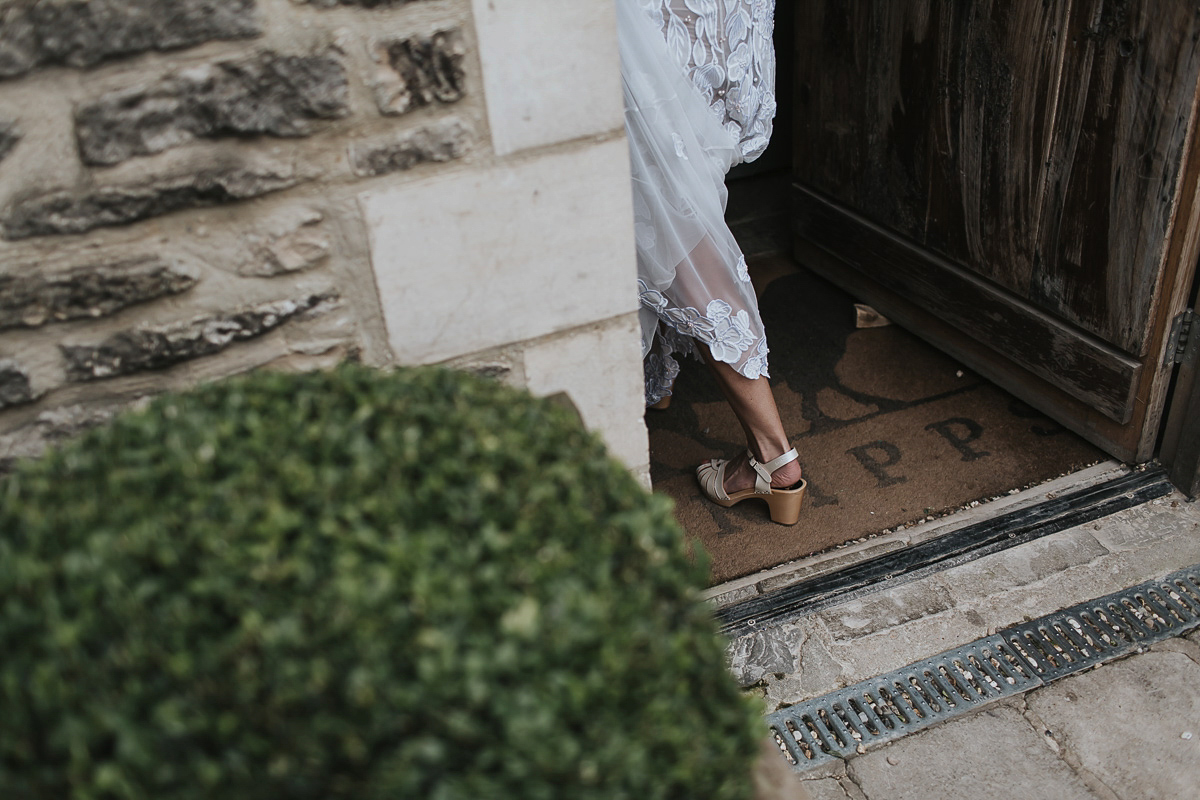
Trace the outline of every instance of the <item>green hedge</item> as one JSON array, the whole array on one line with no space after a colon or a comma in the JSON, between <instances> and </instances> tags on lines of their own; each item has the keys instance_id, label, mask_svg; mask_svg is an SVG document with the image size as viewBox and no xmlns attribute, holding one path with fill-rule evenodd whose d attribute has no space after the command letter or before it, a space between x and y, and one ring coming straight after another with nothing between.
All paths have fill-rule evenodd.
<instances>
[{"instance_id":1,"label":"green hedge","mask_svg":"<svg viewBox=\"0 0 1200 800\"><path fill-rule=\"evenodd\" d=\"M712 620L696 598L707 568L690 560L666 500L646 494L563 409L490 382L440 370L381 372L350 366L331 372L300 375L259 374L164 398L16 471L0 484L0 798L195 800L258 798L557 800L747 797L761 720L728 677Z\"/></svg>"}]
</instances>

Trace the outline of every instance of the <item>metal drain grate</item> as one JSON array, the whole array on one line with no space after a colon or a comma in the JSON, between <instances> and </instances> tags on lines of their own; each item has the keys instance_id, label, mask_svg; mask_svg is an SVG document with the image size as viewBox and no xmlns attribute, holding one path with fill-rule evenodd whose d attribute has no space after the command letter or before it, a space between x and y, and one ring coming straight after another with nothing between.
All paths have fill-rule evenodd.
<instances>
[{"instance_id":1,"label":"metal drain grate","mask_svg":"<svg viewBox=\"0 0 1200 800\"><path fill-rule=\"evenodd\" d=\"M1044 683L1138 651L1147 645L1173 637L1200 625L1200 566L1171 575L1162 581L1148 583L1011 628L1000 634L1011 647L1018 650Z\"/></svg>"},{"instance_id":2,"label":"metal drain grate","mask_svg":"<svg viewBox=\"0 0 1200 800\"><path fill-rule=\"evenodd\" d=\"M1200 565L1148 583L1061 611L884 675L771 714L767 721L787 759L801 772L839 758L845 758L967 713L1006 697L1015 696L1058 679L1138 651L1151 644L1184 634L1200 625Z\"/></svg>"}]
</instances>

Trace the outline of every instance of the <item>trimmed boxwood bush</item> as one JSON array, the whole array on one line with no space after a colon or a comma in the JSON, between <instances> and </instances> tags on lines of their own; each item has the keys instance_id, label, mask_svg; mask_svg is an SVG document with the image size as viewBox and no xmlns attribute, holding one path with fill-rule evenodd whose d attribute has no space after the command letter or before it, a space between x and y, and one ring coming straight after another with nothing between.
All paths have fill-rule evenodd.
<instances>
[{"instance_id":1,"label":"trimmed boxwood bush","mask_svg":"<svg viewBox=\"0 0 1200 800\"><path fill-rule=\"evenodd\" d=\"M689 557L666 500L649 495L561 408L490 382L440 370L378 371L349 366L332 372L300 375L259 374L168 397L18 469L0 484L0 798L144 798L151 800L270 798L434 799L746 798L761 721L726 673L714 623L696 597L707 569Z\"/></svg>"}]
</instances>

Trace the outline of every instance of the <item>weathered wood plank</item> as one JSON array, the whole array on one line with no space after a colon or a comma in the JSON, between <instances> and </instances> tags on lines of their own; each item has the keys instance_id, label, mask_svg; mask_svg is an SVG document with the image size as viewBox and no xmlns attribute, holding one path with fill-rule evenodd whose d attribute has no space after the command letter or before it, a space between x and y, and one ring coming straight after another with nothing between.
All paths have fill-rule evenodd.
<instances>
[{"instance_id":1,"label":"weathered wood plank","mask_svg":"<svg viewBox=\"0 0 1200 800\"><path fill-rule=\"evenodd\" d=\"M910 2L882 3L820 0L799 4L800 66L798 108L801 129L795 154L796 178L898 233L1021 294L1032 272L1034 219L1040 207L1039 187L1052 129L1054 92L1062 53L1057 31L1065 19L1064 4L985 2Z\"/></svg>"},{"instance_id":2,"label":"weathered wood plank","mask_svg":"<svg viewBox=\"0 0 1200 800\"><path fill-rule=\"evenodd\" d=\"M798 261L849 293L879 310L895 323L900 324L977 372L1116 458L1133 463L1149 459L1149 454L1142 451L1138 428L1119 424L1086 404L1015 364L978 341L947 324L936 314L905 299L854 269L848 268L840 259L802 237L796 237L794 254Z\"/></svg>"},{"instance_id":3,"label":"weathered wood plank","mask_svg":"<svg viewBox=\"0 0 1200 800\"><path fill-rule=\"evenodd\" d=\"M1144 355L1153 340L1151 306L1164 277L1165 243L1183 157L1191 95L1200 67L1198 8L1181 0L1083 0L1031 3L937 0L809 0L797 5L798 64L796 178L879 224L1131 354Z\"/></svg>"},{"instance_id":4,"label":"weathered wood plank","mask_svg":"<svg viewBox=\"0 0 1200 800\"><path fill-rule=\"evenodd\" d=\"M945 323L1120 423L1129 422L1134 410L1133 395L1142 367L1141 363L1098 339L1067 328L1037 307L870 222L860 216L817 195L802 186L796 186L794 203L798 235L835 255L848 267L854 268L897 295L935 312Z\"/></svg>"},{"instance_id":5,"label":"weathered wood plank","mask_svg":"<svg viewBox=\"0 0 1200 800\"><path fill-rule=\"evenodd\" d=\"M1185 152L1193 97L1200 68L1200 6L1180 0L1075 0L1064 33L1064 74L1046 173L1046 186L1036 225L1035 263L1027 297L1061 318L1094 332L1132 355L1146 355L1151 341L1152 310L1163 279L1167 244Z\"/></svg>"}]
</instances>

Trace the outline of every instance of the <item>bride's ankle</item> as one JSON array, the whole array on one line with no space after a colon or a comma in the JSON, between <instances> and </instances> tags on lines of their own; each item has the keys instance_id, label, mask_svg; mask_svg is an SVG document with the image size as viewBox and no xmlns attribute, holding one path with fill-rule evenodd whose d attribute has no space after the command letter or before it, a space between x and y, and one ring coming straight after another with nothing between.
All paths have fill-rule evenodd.
<instances>
[{"instance_id":1,"label":"bride's ankle","mask_svg":"<svg viewBox=\"0 0 1200 800\"><path fill-rule=\"evenodd\" d=\"M749 448L755 459L764 464L776 459L794 448L786 439L781 442L771 441L755 441L751 443Z\"/></svg>"}]
</instances>

